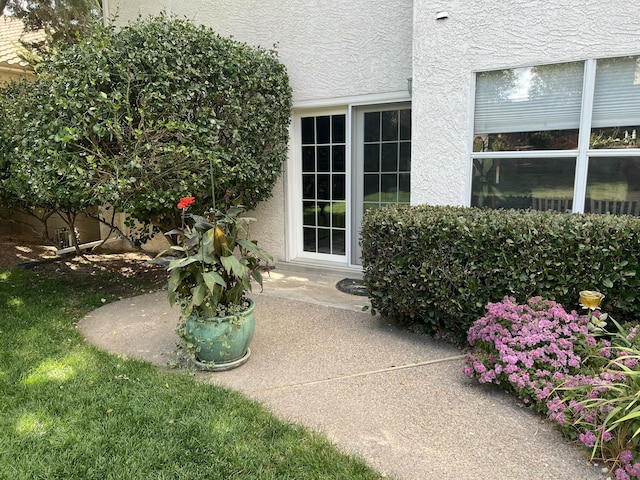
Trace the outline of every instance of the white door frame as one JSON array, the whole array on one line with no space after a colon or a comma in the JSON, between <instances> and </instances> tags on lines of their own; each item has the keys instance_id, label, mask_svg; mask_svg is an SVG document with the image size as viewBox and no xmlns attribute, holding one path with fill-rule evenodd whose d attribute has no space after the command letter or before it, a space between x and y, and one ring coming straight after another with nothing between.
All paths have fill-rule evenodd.
<instances>
[{"instance_id":1,"label":"white door frame","mask_svg":"<svg viewBox=\"0 0 640 480\"><path fill-rule=\"evenodd\" d=\"M358 129L362 130L362 121L358 121L355 116L362 116L364 112L406 107L411 105L410 98L405 92L381 96L377 95L352 98L350 102L340 105L329 105L322 103L298 104L294 109L290 133L290 151L285 170L285 189L286 247L285 252L286 260L314 265L342 266L357 270L362 269L361 265L355 263L359 255L360 247L357 246L360 228L354 217L362 218L362 205L358 206L360 213L354 211L355 205L362 202L354 202L359 192L362 198L362 182L357 182L358 168L362 176L362 166L356 167L358 160L356 149L360 148L357 139ZM303 197L302 188L302 159L301 118L344 114L346 122L346 150L345 154L346 168L346 255L335 255L305 252L303 246L303 215L301 203Z\"/></svg>"},{"instance_id":2,"label":"white door frame","mask_svg":"<svg viewBox=\"0 0 640 480\"><path fill-rule=\"evenodd\" d=\"M351 199L351 187L350 183L352 156L351 149L349 108L345 106L294 110L292 121L291 149L286 171L286 194L287 242L286 255L287 261L297 261L313 263L339 264L345 266L349 265L349 241L351 237L350 224L351 213L350 209ZM306 117L317 117L327 115L345 115L345 126L346 144L345 155L346 169L345 173L346 177L345 191L346 203L346 230L345 234L347 255L334 255L308 252L304 251L302 230L303 220L303 213L301 207L301 202L303 197L302 186L302 143L300 134L301 128L301 118Z\"/></svg>"}]
</instances>

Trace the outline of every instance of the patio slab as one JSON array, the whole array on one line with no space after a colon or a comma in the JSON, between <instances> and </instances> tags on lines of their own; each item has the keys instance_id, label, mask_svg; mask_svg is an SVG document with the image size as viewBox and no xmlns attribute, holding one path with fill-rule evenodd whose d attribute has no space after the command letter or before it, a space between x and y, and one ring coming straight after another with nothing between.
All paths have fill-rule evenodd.
<instances>
[{"instance_id":1,"label":"patio slab","mask_svg":"<svg viewBox=\"0 0 640 480\"><path fill-rule=\"evenodd\" d=\"M404 329L381 317L359 311L366 299L336 291L335 285L343 276L294 271L280 271L265 283L265 293L255 293L257 324L249 361L235 370L211 373L200 372L196 375L202 381L235 389L262 403L278 417L301 424L324 433L346 451L359 455L375 468L389 476L400 480L443 479L511 479L603 480L606 476L599 466L590 466L582 450L566 442L552 424L523 407L516 399L495 388L479 385L462 374L461 352L453 346ZM168 306L165 292L157 292L105 305L81 320L79 328L89 342L106 350L145 360L161 367L174 358L174 348L178 339L174 331L179 311Z\"/></svg>"}]
</instances>

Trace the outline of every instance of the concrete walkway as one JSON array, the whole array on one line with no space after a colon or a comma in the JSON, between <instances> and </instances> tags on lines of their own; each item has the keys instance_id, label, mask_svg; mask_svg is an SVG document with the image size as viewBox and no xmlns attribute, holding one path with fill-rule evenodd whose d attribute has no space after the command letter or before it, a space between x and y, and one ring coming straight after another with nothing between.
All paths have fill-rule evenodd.
<instances>
[{"instance_id":1,"label":"concrete walkway","mask_svg":"<svg viewBox=\"0 0 640 480\"><path fill-rule=\"evenodd\" d=\"M198 374L200 380L236 389L261 402L277 416L320 431L346 450L362 457L372 466L390 477L408 480L441 479L508 480L601 480L607 477L598 466L590 467L581 449L567 443L553 426L521 406L514 398L494 388L480 386L460 373L464 362L457 348L422 335L410 333L384 319L360 311L367 298L343 294L334 288L338 280L353 273L341 276L277 269L266 279L264 293L255 293L257 326L250 360L244 365L231 371ZM172 359L177 337L174 330L179 310L169 308L165 292L158 292L109 304L93 312L80 322L79 328L89 342L103 349L164 366Z\"/></svg>"}]
</instances>

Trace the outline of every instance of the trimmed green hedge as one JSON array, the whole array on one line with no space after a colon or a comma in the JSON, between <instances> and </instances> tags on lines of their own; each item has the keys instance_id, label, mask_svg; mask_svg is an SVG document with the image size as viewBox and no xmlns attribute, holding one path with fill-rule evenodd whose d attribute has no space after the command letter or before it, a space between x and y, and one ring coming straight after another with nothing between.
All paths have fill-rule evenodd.
<instances>
[{"instance_id":1,"label":"trimmed green hedge","mask_svg":"<svg viewBox=\"0 0 640 480\"><path fill-rule=\"evenodd\" d=\"M578 291L583 290L598 290L606 295L602 309L625 320L640 318L639 286L640 219L628 216L563 214L559 213L515 210L508 211L455 207L415 206L391 206L367 212L362 225L362 256L365 284L368 290L373 310L402 322L423 323L428 331L444 329L463 337L473 321L482 316L486 303L501 301L506 294L521 302L535 295L558 301L568 309L578 309Z\"/></svg>"}]
</instances>

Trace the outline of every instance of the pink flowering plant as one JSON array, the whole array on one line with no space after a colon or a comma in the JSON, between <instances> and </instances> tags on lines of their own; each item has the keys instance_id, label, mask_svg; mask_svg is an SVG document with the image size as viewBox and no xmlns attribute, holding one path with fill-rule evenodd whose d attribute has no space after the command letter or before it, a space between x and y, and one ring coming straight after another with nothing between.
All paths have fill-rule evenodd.
<instances>
[{"instance_id":1,"label":"pink flowering plant","mask_svg":"<svg viewBox=\"0 0 640 480\"><path fill-rule=\"evenodd\" d=\"M637 324L634 328L624 328L612 319L599 311L600 295L598 302L588 295L598 292L581 292L582 306L588 310L587 315L581 315L574 311L568 312L558 303L537 297L529 299L525 304L518 304L513 297L505 297L502 302L487 304L485 316L476 321L468 332L468 342L476 348L467 357L464 373L480 382L497 384L519 396L523 401L558 423L569 437L578 440L591 450L592 458L600 458L606 461L618 479L640 479L640 456L638 448L640 437L640 347ZM612 334L605 327L612 324L617 328Z\"/></svg>"},{"instance_id":2,"label":"pink flowering plant","mask_svg":"<svg viewBox=\"0 0 640 480\"><path fill-rule=\"evenodd\" d=\"M602 354L610 359L601 376L611 378L612 382L574 385L570 382L563 383L557 389L559 396L547 402L552 418L563 424L570 424L579 432L578 439L587 447L591 449L591 457L604 459L610 466L617 480L640 479L640 368L640 349L633 342L637 338L638 328L637 324L625 336L622 331L615 335L612 341L603 340ZM632 346L621 346L625 343Z\"/></svg>"}]
</instances>

